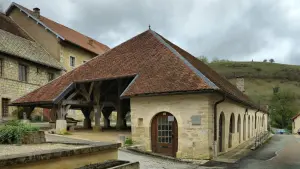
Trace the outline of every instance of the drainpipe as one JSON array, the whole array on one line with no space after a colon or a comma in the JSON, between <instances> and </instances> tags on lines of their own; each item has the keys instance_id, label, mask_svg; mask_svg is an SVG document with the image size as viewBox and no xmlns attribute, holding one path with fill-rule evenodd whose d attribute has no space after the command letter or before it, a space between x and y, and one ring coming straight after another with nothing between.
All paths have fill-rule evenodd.
<instances>
[{"instance_id":1,"label":"drainpipe","mask_svg":"<svg viewBox=\"0 0 300 169\"><path fill-rule=\"evenodd\" d=\"M218 101L214 104L214 155L216 158L217 154L217 105L225 101L226 96L224 95L226 94L222 95L222 99Z\"/></svg>"},{"instance_id":2,"label":"drainpipe","mask_svg":"<svg viewBox=\"0 0 300 169\"><path fill-rule=\"evenodd\" d=\"M255 119L256 123L255 122L256 127L255 125L256 136L257 135L257 131L259 126L257 126L257 119ZM256 109L258 110L255 112L255 118L258 116L256 115L258 111L259 113L260 109Z\"/></svg>"}]
</instances>

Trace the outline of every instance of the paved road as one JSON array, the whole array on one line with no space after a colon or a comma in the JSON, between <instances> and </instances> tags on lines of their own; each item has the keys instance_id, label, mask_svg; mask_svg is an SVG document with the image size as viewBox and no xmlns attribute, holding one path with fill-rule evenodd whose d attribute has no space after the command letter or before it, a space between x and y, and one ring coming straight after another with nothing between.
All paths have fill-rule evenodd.
<instances>
[{"instance_id":1,"label":"paved road","mask_svg":"<svg viewBox=\"0 0 300 169\"><path fill-rule=\"evenodd\" d=\"M274 135L271 140L263 146L251 153L251 154L234 165L227 168L242 169L300 169L300 138L296 138L295 136L291 135Z\"/></svg>"}]
</instances>

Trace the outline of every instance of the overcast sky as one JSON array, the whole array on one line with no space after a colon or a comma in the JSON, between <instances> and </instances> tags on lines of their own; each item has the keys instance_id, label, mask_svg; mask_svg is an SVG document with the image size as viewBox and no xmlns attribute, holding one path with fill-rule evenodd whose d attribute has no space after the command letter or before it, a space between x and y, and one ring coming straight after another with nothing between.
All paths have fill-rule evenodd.
<instances>
[{"instance_id":1,"label":"overcast sky","mask_svg":"<svg viewBox=\"0 0 300 169\"><path fill-rule=\"evenodd\" d=\"M113 47L138 34L148 29L148 25L151 24L151 28L173 42L186 50L196 56L204 55L211 59L215 58L242 61L261 61L266 58L267 59L274 58L276 62L292 64L300 64L300 21L300 1L296 0L16 0L14 1L28 8L39 7L41 10L41 14L93 38L111 47ZM0 0L0 10L5 10L12 1L8 0Z\"/></svg>"}]
</instances>

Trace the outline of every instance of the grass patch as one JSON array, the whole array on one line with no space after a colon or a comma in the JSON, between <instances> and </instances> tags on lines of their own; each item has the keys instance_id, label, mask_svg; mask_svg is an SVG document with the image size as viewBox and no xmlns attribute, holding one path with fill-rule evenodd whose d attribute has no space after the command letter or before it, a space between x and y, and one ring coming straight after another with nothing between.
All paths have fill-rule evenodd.
<instances>
[{"instance_id":1,"label":"grass patch","mask_svg":"<svg viewBox=\"0 0 300 169\"><path fill-rule=\"evenodd\" d=\"M273 88L279 87L279 90L288 90L294 92L297 98L295 102L300 103L300 70L300 66L294 65L289 65L273 63L259 62L233 62L228 61L224 62L215 62L207 64L220 74L226 77L231 83L236 84L235 77L240 76L244 77L245 81L245 92L249 97L252 100L256 103L265 104L269 104L273 93Z\"/></svg>"}]
</instances>

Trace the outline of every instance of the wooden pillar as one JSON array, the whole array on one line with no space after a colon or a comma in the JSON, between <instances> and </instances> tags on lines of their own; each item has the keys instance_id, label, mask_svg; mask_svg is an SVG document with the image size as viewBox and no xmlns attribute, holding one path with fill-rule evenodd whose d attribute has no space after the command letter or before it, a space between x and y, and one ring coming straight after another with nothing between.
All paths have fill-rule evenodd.
<instances>
[{"instance_id":1,"label":"wooden pillar","mask_svg":"<svg viewBox=\"0 0 300 169\"><path fill-rule=\"evenodd\" d=\"M84 126L82 126L86 129L91 129L92 127L90 116L90 115L92 108L82 108L81 110L84 115L85 119L84 120Z\"/></svg>"},{"instance_id":2,"label":"wooden pillar","mask_svg":"<svg viewBox=\"0 0 300 169\"><path fill-rule=\"evenodd\" d=\"M118 95L116 107L117 113L117 120L116 129L118 130L126 128L126 120L124 124L124 121L125 114L124 112L123 103L121 99L119 97L122 93L123 89L122 82L122 80L118 79Z\"/></svg>"},{"instance_id":3,"label":"wooden pillar","mask_svg":"<svg viewBox=\"0 0 300 169\"><path fill-rule=\"evenodd\" d=\"M93 129L95 131L101 131L101 127L100 123L101 119L101 114L103 107L103 105L100 105L100 84L102 83L98 83L94 85L93 96L93 103L94 103L93 105L95 117L95 125Z\"/></svg>"},{"instance_id":4,"label":"wooden pillar","mask_svg":"<svg viewBox=\"0 0 300 169\"><path fill-rule=\"evenodd\" d=\"M104 121L104 128L110 128L111 127L110 124L110 119L109 118L112 112L112 110L108 109L103 109L102 113L103 111Z\"/></svg>"},{"instance_id":5,"label":"wooden pillar","mask_svg":"<svg viewBox=\"0 0 300 169\"><path fill-rule=\"evenodd\" d=\"M58 133L58 134L66 131L67 129L67 123L65 118L67 114L67 113L71 106L69 105L65 105L59 104L59 106L58 104L56 108L57 112L56 110L57 115L56 126L56 133Z\"/></svg>"}]
</instances>

